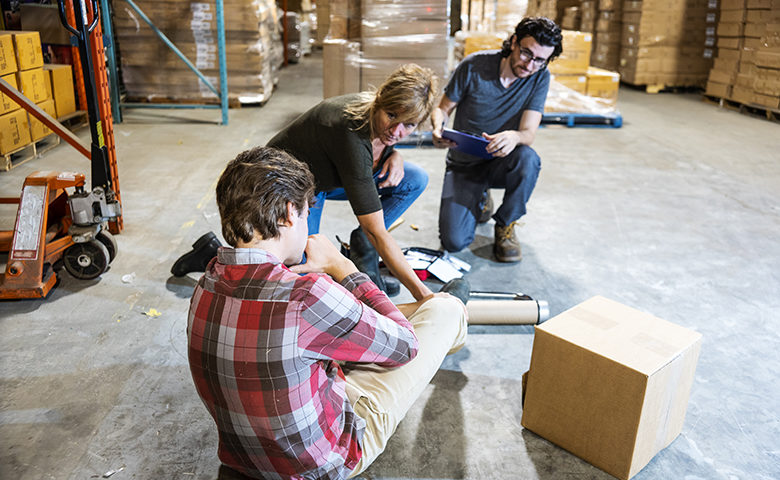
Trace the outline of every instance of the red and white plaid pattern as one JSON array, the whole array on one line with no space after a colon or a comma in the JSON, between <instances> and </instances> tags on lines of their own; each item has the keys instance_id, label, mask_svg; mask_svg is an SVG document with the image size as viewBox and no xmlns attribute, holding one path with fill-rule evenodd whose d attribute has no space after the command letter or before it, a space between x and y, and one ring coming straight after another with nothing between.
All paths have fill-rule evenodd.
<instances>
[{"instance_id":1,"label":"red and white plaid pattern","mask_svg":"<svg viewBox=\"0 0 780 480\"><path fill-rule=\"evenodd\" d=\"M364 420L355 414L346 396L344 375L337 361L376 363L383 366L399 366L411 360L417 353L418 344L411 325L386 296L362 273L351 274L339 284L325 274L299 275L290 271L276 258L262 250L221 248L194 290L187 327L189 364L197 391L216 423L219 433L218 455L223 464L251 476L267 479L327 479L346 478L362 456L360 444L365 426Z\"/></svg>"}]
</instances>

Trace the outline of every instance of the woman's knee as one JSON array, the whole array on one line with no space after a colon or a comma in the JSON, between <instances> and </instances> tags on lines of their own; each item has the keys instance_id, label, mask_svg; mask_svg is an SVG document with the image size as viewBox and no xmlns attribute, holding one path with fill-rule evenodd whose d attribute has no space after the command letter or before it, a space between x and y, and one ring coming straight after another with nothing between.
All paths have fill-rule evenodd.
<instances>
[{"instance_id":1,"label":"woman's knee","mask_svg":"<svg viewBox=\"0 0 780 480\"><path fill-rule=\"evenodd\" d=\"M429 178L427 172L419 166L410 163L406 163L404 170L404 179L401 181L406 184L406 189L410 191L423 191L427 186Z\"/></svg>"}]
</instances>

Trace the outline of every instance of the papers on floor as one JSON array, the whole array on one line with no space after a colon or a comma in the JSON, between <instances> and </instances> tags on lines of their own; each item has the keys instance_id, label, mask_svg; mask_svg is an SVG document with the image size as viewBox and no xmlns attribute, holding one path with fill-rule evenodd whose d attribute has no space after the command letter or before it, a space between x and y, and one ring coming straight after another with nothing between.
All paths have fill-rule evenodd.
<instances>
[{"instance_id":1,"label":"papers on floor","mask_svg":"<svg viewBox=\"0 0 780 480\"><path fill-rule=\"evenodd\" d=\"M438 279L445 283L451 280L462 277L464 273L469 271L471 267L467 262L451 256L446 252L418 247L411 247L403 251L407 261L414 270L422 271L426 271L433 275Z\"/></svg>"}]
</instances>

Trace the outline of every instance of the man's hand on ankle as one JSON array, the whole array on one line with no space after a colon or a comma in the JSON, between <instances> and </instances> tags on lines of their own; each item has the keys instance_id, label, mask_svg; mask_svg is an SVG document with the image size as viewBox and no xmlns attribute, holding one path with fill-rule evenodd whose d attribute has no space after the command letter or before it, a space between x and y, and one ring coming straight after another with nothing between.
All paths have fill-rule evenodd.
<instances>
[{"instance_id":1,"label":"man's hand on ankle","mask_svg":"<svg viewBox=\"0 0 780 480\"><path fill-rule=\"evenodd\" d=\"M340 282L347 276L358 271L358 270L352 262L341 254L334 244L321 234L316 234L308 237L307 244L305 251L307 259L306 263L293 266L290 270L297 273L325 273L331 276L335 281Z\"/></svg>"}]
</instances>

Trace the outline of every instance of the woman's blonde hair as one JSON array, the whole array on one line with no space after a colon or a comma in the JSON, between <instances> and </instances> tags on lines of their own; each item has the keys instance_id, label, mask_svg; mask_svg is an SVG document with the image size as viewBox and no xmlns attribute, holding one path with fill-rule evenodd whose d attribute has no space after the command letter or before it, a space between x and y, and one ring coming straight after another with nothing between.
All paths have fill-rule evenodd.
<instances>
[{"instance_id":1,"label":"woman's blonde hair","mask_svg":"<svg viewBox=\"0 0 780 480\"><path fill-rule=\"evenodd\" d=\"M422 124L432 111L437 95L438 80L433 71L415 64L405 64L394 71L377 90L361 92L358 100L348 105L345 112L349 118L358 124L357 130L369 125L371 137L374 137L374 121L375 115L380 109L395 114L395 120L399 123L409 123Z\"/></svg>"}]
</instances>

